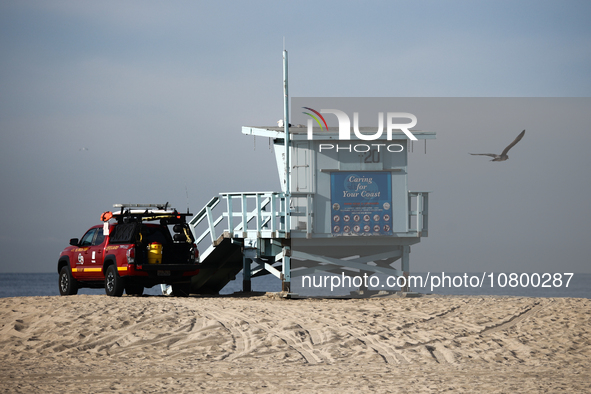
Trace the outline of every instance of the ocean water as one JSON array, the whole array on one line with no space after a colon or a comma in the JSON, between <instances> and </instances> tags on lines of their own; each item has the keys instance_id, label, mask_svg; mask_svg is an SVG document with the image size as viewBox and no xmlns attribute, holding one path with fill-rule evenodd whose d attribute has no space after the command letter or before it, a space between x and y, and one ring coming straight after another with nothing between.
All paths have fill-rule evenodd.
<instances>
[{"instance_id":1,"label":"ocean water","mask_svg":"<svg viewBox=\"0 0 591 394\"><path fill-rule=\"evenodd\" d=\"M36 296L54 296L59 295L58 281L59 277L59 273L0 273L0 298L11 297ZM281 291L281 283L276 279L269 276L254 278L252 281L252 286L254 291ZM242 277L240 273L236 280L229 283L220 293L223 294L231 294L242 290ZM84 288L79 290L77 294L98 295L105 295L105 289L92 289ZM161 289L159 285L150 288L144 289L144 295L162 295Z\"/></svg>"},{"instance_id":2,"label":"ocean water","mask_svg":"<svg viewBox=\"0 0 591 394\"><path fill-rule=\"evenodd\" d=\"M421 277L423 281L422 286L414 287L410 290L425 294L460 295L500 295L534 297L556 297L591 298L591 274L573 274L567 286L568 276L563 275L559 281L552 274L550 279L540 276L539 280L531 274L523 274L519 284L519 278L511 279L495 273L492 278L492 287L490 277L481 273L466 274L462 273L428 273L414 274ZM31 296L58 296L58 273L0 273L0 298ZM345 296L358 289L358 287L348 285L347 281L336 286L338 281L343 281L341 276L334 279L318 274L309 279L292 278L292 293L308 296ZM277 292L281 290L281 281L270 275L252 279L252 291ZM220 294L231 294L242 290L242 276L240 272L235 280L231 282L222 290ZM388 287L387 277L378 277L379 283L374 278L373 283L379 286L369 286L370 290L381 290L396 291L399 287ZM78 294L105 295L104 289L80 289ZM146 295L161 295L160 285L144 290ZM481 281L484 275L485 281L477 286L475 276ZM438 287L434 276L443 281ZM351 282L357 284L362 280L361 276L356 282Z\"/></svg>"}]
</instances>

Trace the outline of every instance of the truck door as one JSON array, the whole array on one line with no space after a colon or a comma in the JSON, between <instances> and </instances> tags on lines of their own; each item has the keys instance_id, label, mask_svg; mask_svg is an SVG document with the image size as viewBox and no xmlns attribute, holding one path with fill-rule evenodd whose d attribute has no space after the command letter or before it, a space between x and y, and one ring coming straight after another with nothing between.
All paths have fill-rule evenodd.
<instances>
[{"instance_id":1,"label":"truck door","mask_svg":"<svg viewBox=\"0 0 591 394\"><path fill-rule=\"evenodd\" d=\"M86 251L85 261L86 261L84 269L85 273L88 274L86 277L91 278L95 278L102 279L104 276L102 270L104 259L105 237L103 233L103 228L98 228L94 230L96 230L90 246Z\"/></svg>"},{"instance_id":2,"label":"truck door","mask_svg":"<svg viewBox=\"0 0 591 394\"><path fill-rule=\"evenodd\" d=\"M89 251L93 241L96 234L96 228L91 228L93 229L88 230L81 239L73 257L76 266L77 276L80 279L85 279L89 277L91 271L87 269L91 268L90 260L90 256Z\"/></svg>"}]
</instances>

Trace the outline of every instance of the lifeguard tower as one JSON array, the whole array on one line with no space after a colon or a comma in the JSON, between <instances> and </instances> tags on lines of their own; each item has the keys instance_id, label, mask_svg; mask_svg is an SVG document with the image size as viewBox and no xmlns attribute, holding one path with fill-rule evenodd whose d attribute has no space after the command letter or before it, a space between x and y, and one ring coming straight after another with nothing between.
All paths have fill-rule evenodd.
<instances>
[{"instance_id":1,"label":"lifeguard tower","mask_svg":"<svg viewBox=\"0 0 591 394\"><path fill-rule=\"evenodd\" d=\"M272 274L281 280L283 291L289 293L294 278L322 273L350 276L381 274L393 277L406 277L410 270L409 261L410 247L428 235L428 192L407 190L409 137L403 130L391 130L370 141L358 139L358 133L376 136L376 128L357 128L349 140L343 140L340 128L326 126L326 122L314 123L312 113L307 125L289 126L287 78L287 53L284 52L285 121L283 127L242 127L242 134L269 138L274 148L281 186L281 192L219 193L189 222L201 251L203 274L196 277L192 286L195 293L217 292L242 269L244 291L251 291L251 277ZM412 135L418 140L434 139L436 133L412 130ZM295 100L297 108L303 102ZM409 290L405 281L404 290Z\"/></svg>"}]
</instances>

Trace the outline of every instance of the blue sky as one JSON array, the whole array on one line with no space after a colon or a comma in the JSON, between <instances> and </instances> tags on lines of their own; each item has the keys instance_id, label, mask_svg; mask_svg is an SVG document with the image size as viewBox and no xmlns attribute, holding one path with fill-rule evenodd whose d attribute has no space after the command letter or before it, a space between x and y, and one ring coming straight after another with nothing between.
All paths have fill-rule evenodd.
<instances>
[{"instance_id":1,"label":"blue sky","mask_svg":"<svg viewBox=\"0 0 591 394\"><path fill-rule=\"evenodd\" d=\"M0 176L3 213L0 246L4 254L0 266L1 272L51 272L68 238L81 236L113 203L144 200L165 201L184 209L188 201L194 212L219 191L279 190L274 159L264 140L256 144L239 132L242 125L273 125L282 115L282 51L284 38L290 59L290 95L305 97L589 97L591 92L591 24L591 3L584 1L372 1L283 2L103 1L0 1ZM575 190L589 178L576 166L565 186ZM479 146L497 146L507 138L481 137ZM588 256L589 248L581 244L571 258ZM588 168L589 160L580 156L576 165ZM465 272L474 266L458 264L455 269ZM589 273L588 264L577 264L575 268ZM449 250L449 260L465 259ZM576 231L586 231L582 222ZM589 144L583 136L578 144Z\"/></svg>"}]
</instances>

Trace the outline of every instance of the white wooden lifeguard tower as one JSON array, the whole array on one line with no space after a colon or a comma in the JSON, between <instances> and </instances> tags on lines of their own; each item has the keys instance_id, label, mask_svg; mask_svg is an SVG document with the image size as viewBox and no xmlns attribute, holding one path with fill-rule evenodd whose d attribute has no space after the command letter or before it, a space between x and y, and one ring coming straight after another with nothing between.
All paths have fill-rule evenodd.
<instances>
[{"instance_id":1,"label":"white wooden lifeguard tower","mask_svg":"<svg viewBox=\"0 0 591 394\"><path fill-rule=\"evenodd\" d=\"M294 278L321 272L338 275L355 276L382 274L395 277L408 276L410 246L417 243L428 234L428 193L407 190L409 137L401 130L392 130L390 140L386 132L372 142L356 139L354 133L349 141L340 140L338 128L314 127L310 123L303 127L289 127L287 77L287 52L284 52L284 74L285 108L283 127L242 127L243 134L270 138L273 142L281 185L281 192L222 193L213 198L190 222L202 254L203 274L195 278L192 290L196 293L217 292L242 269L244 291L251 291L251 277L271 273L282 281L282 291L289 293ZM412 134L418 140L435 139L435 133L412 130ZM373 134L376 130L360 128L359 133Z\"/></svg>"}]
</instances>

